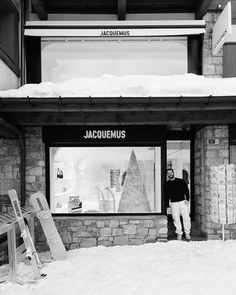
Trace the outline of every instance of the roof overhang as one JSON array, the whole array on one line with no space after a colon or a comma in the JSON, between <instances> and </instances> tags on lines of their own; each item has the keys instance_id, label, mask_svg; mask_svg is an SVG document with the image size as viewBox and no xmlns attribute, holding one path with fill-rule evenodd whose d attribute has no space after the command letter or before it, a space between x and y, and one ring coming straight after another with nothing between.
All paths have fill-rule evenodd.
<instances>
[{"instance_id":1,"label":"roof overhang","mask_svg":"<svg viewBox=\"0 0 236 295\"><path fill-rule=\"evenodd\" d=\"M31 98L0 98L0 117L9 122L15 125L28 126L67 125L78 125L129 124L133 125L144 124L157 124L161 125L180 124L229 124L236 123L236 96L221 96L185 97L182 96L178 97L94 97L74 98L76 97Z\"/></svg>"},{"instance_id":2,"label":"roof overhang","mask_svg":"<svg viewBox=\"0 0 236 295\"><path fill-rule=\"evenodd\" d=\"M100 37L105 38L118 37L157 36L162 36L189 35L205 33L205 20L164 20L162 21L90 21L92 22L84 21L69 21L65 22L45 21L36 21L26 22L24 35L28 36L53 37Z\"/></svg>"},{"instance_id":3,"label":"roof overhang","mask_svg":"<svg viewBox=\"0 0 236 295\"><path fill-rule=\"evenodd\" d=\"M217 2L210 0L170 0L166 1L160 0L151 1L143 0L111 0L107 1L101 0L85 0L81 1L69 0L30 0L32 7L26 7L36 13L41 20L45 20L52 14L69 14L84 15L82 14L91 15L97 15L101 14L106 15L115 15L119 20L123 20L134 14L147 14L154 15L152 14L194 13L196 19L201 19L207 12L209 8L215 10L216 10L218 4L222 4L226 1Z\"/></svg>"}]
</instances>

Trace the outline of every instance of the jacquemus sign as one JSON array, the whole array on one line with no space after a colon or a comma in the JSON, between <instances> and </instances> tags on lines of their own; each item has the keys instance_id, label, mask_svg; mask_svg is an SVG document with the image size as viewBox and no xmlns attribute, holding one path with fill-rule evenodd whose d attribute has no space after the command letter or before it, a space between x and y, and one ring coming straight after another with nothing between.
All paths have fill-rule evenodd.
<instances>
[{"instance_id":1,"label":"jacquemus sign","mask_svg":"<svg viewBox=\"0 0 236 295\"><path fill-rule=\"evenodd\" d=\"M130 31L128 30L102 30L100 34L100 36L110 36L108 37L113 36L130 36Z\"/></svg>"},{"instance_id":2,"label":"jacquemus sign","mask_svg":"<svg viewBox=\"0 0 236 295\"><path fill-rule=\"evenodd\" d=\"M86 139L125 139L126 137L126 131L124 130L85 130L85 133L83 137Z\"/></svg>"}]
</instances>

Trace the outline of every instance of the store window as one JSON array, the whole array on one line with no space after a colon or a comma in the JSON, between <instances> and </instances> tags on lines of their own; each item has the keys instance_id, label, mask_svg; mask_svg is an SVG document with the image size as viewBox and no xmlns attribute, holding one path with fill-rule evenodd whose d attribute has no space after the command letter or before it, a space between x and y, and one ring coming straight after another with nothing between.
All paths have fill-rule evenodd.
<instances>
[{"instance_id":1,"label":"store window","mask_svg":"<svg viewBox=\"0 0 236 295\"><path fill-rule=\"evenodd\" d=\"M149 213L153 212L157 213L161 213L161 147L157 146L130 146L117 147L113 146L101 147L62 147L49 147L50 167L50 205L52 213Z\"/></svg>"},{"instance_id":2,"label":"store window","mask_svg":"<svg viewBox=\"0 0 236 295\"><path fill-rule=\"evenodd\" d=\"M117 76L136 75L164 75L185 74L188 72L187 43L187 37L181 37L169 37L143 38L145 37L123 39L119 38L108 39L76 38L41 38L42 82L50 81L51 82L61 82L72 79L83 77L99 77L103 75L113 75Z\"/></svg>"}]
</instances>

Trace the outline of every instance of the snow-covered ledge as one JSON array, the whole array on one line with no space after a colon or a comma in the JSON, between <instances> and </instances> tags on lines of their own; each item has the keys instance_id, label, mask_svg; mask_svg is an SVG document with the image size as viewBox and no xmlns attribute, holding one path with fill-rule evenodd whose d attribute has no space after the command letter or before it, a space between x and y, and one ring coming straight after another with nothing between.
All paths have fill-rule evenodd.
<instances>
[{"instance_id":1,"label":"snow-covered ledge","mask_svg":"<svg viewBox=\"0 0 236 295\"><path fill-rule=\"evenodd\" d=\"M236 78L207 78L201 75L189 74L184 75L163 76L151 75L137 75L118 77L109 75L105 75L95 78L82 78L70 80L59 83L45 82L38 84L27 84L16 90L15 89L4 91L0 91L0 97L30 97L34 98L53 97L121 97L156 97L191 96L195 97L202 96L236 96Z\"/></svg>"}]
</instances>

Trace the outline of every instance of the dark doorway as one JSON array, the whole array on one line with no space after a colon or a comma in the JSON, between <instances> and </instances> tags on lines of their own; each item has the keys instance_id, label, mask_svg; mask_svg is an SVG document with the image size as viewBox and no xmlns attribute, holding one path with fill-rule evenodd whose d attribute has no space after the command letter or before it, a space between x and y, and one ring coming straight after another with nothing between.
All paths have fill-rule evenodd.
<instances>
[{"instance_id":1,"label":"dark doorway","mask_svg":"<svg viewBox=\"0 0 236 295\"><path fill-rule=\"evenodd\" d=\"M182 139L178 140L177 139L173 140L167 140L167 168L173 168L176 177L184 179L188 186L190 193L190 199L189 208L191 219L191 239L196 241L207 240L203 234L194 220L194 213L193 180L192 170L193 172L192 163L193 156L192 158L193 149L191 148L192 144L191 139ZM172 215L171 214L171 210L168 210L168 240L176 240L175 227L173 221Z\"/></svg>"}]
</instances>

